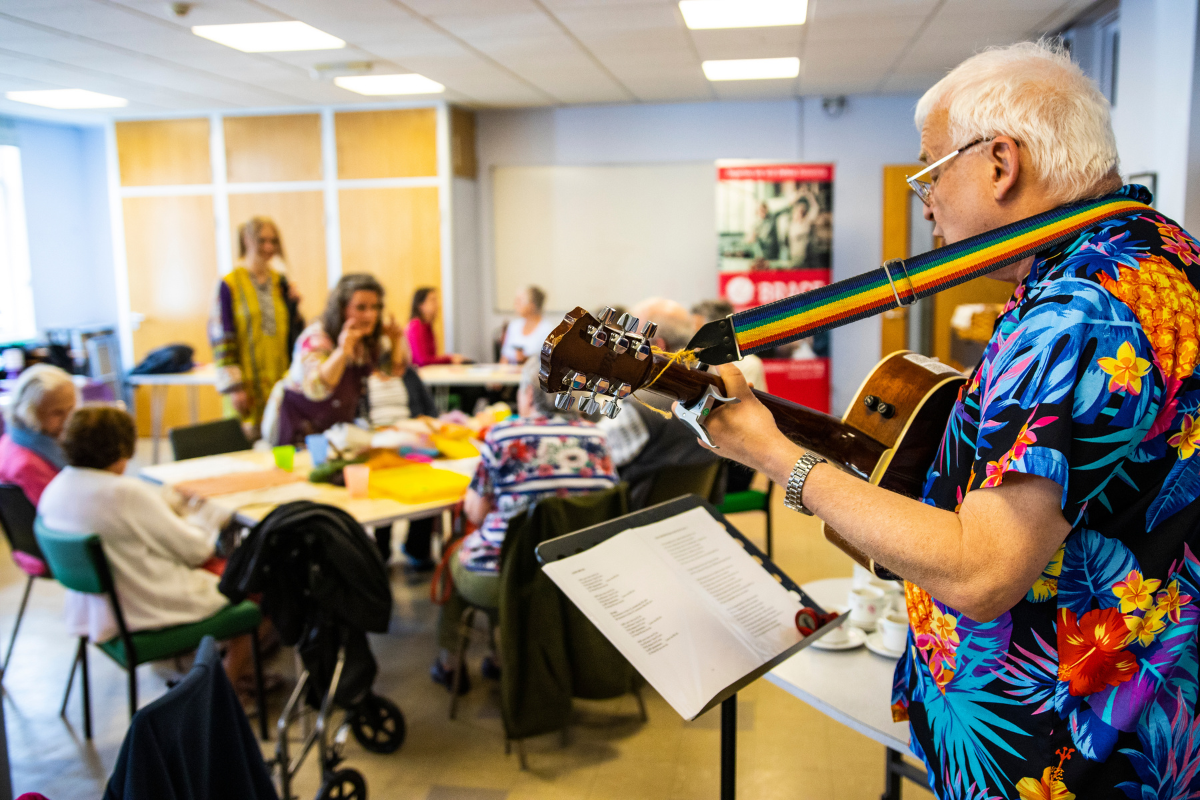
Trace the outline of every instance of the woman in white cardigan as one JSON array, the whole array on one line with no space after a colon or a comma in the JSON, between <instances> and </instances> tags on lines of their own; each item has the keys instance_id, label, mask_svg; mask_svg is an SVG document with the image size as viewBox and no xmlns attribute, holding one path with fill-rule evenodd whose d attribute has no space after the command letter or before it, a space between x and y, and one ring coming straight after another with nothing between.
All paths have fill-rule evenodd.
<instances>
[{"instance_id":1,"label":"woman in white cardigan","mask_svg":"<svg viewBox=\"0 0 1200 800\"><path fill-rule=\"evenodd\" d=\"M125 621L131 631L155 629L199 621L226 607L230 601L217 590L219 575L201 567L214 556L215 534L194 525L177 515L160 491L142 481L122 474L134 451L136 436L133 420L126 412L110 407L85 407L74 412L67 424L62 444L69 464L48 484L39 501L38 513L49 528L69 533L97 533L110 565ZM103 642L117 635L117 627L106 598L67 592L66 621L76 635L87 635L93 642ZM226 669L234 679L249 675L249 636L230 641Z\"/></svg>"}]
</instances>

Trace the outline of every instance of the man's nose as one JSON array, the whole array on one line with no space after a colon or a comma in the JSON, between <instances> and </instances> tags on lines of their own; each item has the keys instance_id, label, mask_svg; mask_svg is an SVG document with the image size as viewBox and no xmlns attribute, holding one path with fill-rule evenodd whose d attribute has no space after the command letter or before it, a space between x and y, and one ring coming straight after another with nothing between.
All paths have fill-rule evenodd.
<instances>
[{"instance_id":1,"label":"man's nose","mask_svg":"<svg viewBox=\"0 0 1200 800\"><path fill-rule=\"evenodd\" d=\"M925 220L932 222L934 221L934 216L932 207L929 205L923 204L923 216Z\"/></svg>"}]
</instances>

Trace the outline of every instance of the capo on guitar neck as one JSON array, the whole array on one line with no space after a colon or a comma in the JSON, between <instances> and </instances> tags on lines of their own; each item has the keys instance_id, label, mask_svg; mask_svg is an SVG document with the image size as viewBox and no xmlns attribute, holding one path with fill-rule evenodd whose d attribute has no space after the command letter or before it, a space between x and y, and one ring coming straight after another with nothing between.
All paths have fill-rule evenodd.
<instances>
[{"instance_id":1,"label":"capo on guitar neck","mask_svg":"<svg viewBox=\"0 0 1200 800\"><path fill-rule=\"evenodd\" d=\"M705 445L718 449L711 440L704 425L713 408L719 405L730 403L734 404L739 403L739 399L726 397L720 394L713 386L708 385L698 400L689 405L684 405L682 401L676 405L676 416L685 424L692 429Z\"/></svg>"}]
</instances>

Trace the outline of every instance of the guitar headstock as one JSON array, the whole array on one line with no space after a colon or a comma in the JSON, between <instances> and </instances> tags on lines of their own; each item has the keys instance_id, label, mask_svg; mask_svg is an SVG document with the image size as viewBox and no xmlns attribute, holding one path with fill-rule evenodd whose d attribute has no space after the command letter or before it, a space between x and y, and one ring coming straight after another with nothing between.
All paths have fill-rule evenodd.
<instances>
[{"instance_id":1,"label":"guitar headstock","mask_svg":"<svg viewBox=\"0 0 1200 800\"><path fill-rule=\"evenodd\" d=\"M620 411L619 401L651 381L654 359L650 344L657 332L657 324L648 321L639 328L639 320L626 313L618 317L614 310L607 307L594 316L578 306L565 317L544 342L541 356L540 385L545 392L558 394L554 404L561 410L578 410L586 414L603 413L613 419Z\"/></svg>"}]
</instances>

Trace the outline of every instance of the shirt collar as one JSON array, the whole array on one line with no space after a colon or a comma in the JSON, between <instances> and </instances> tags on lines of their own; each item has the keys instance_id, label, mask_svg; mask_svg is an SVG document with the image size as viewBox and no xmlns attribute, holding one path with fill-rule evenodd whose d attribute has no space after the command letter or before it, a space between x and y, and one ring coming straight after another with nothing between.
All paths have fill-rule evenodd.
<instances>
[{"instance_id":1,"label":"shirt collar","mask_svg":"<svg viewBox=\"0 0 1200 800\"><path fill-rule=\"evenodd\" d=\"M1064 252L1068 248L1074 246L1074 240L1043 252L1036 257L1029 274L1018 288L1018 295L1023 296L1037 283L1044 279L1052 267L1049 263ZM1145 186L1138 184L1126 184L1114 192L1099 199L1124 198L1150 205L1153 200L1152 194Z\"/></svg>"}]
</instances>

